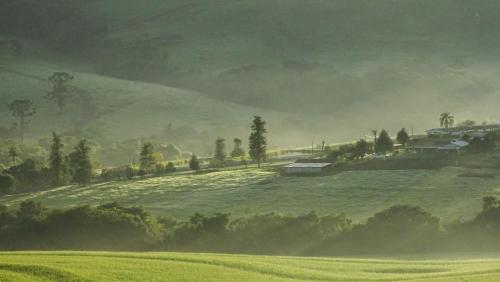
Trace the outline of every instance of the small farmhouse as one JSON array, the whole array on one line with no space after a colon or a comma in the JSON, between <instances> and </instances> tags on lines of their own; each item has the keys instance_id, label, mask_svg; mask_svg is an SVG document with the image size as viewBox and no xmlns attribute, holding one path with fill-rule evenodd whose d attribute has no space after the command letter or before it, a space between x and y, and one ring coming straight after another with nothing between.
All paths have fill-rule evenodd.
<instances>
[{"instance_id":1,"label":"small farmhouse","mask_svg":"<svg viewBox=\"0 0 500 282\"><path fill-rule=\"evenodd\" d=\"M284 167L283 170L284 174L291 175L303 175L320 174L325 172L330 168L332 167L332 163L294 163Z\"/></svg>"}]
</instances>

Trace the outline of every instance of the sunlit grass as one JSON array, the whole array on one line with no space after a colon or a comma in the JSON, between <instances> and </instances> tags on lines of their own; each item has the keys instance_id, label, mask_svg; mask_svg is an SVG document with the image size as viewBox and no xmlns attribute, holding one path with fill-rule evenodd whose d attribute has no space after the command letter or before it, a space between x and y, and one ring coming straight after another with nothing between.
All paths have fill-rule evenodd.
<instances>
[{"instance_id":1,"label":"sunlit grass","mask_svg":"<svg viewBox=\"0 0 500 282\"><path fill-rule=\"evenodd\" d=\"M381 210L397 204L419 205L447 221L474 216L481 208L481 200L484 195L500 195L500 181L494 178L476 178L458 177L466 170L459 168L446 168L439 170L373 171L348 172L326 177L284 177L275 172L253 169L218 172L200 175L191 174L127 181L115 181L98 184L87 187L69 186L37 193L7 196L0 199L0 203L14 206L25 200L31 199L39 201L50 207L60 208L81 205L96 205L116 201L126 206L141 205L154 213L171 216L185 218L197 212L208 214L220 212L228 212L235 216L253 215L257 213L278 212L288 214L299 214L314 211L323 214L329 214L345 212L356 221L363 220Z\"/></svg>"},{"instance_id":2,"label":"sunlit grass","mask_svg":"<svg viewBox=\"0 0 500 282\"><path fill-rule=\"evenodd\" d=\"M494 259L445 260L361 259L343 259L257 256L206 254L156 253L106 253L84 252L28 252L24 253L0 253L0 274L2 278L19 281L155 281L362 281L397 281L408 280L459 281L463 279L477 281L494 281L500 277L500 260Z\"/></svg>"}]
</instances>

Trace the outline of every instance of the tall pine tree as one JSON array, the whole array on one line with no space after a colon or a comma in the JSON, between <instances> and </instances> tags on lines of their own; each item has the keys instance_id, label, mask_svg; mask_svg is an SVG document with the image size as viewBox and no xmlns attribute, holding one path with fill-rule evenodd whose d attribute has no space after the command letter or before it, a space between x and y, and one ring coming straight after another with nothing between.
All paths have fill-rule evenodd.
<instances>
[{"instance_id":1,"label":"tall pine tree","mask_svg":"<svg viewBox=\"0 0 500 282\"><path fill-rule=\"evenodd\" d=\"M215 150L214 159L223 164L227 156L226 152L225 151L225 139L218 137L215 143Z\"/></svg>"},{"instance_id":2,"label":"tall pine tree","mask_svg":"<svg viewBox=\"0 0 500 282\"><path fill-rule=\"evenodd\" d=\"M255 115L251 128L251 133L249 139L249 154L252 159L257 162L259 169L261 166L261 162L265 160L267 142L265 134L268 132L265 127L266 123L261 117Z\"/></svg>"},{"instance_id":3,"label":"tall pine tree","mask_svg":"<svg viewBox=\"0 0 500 282\"><path fill-rule=\"evenodd\" d=\"M156 162L154 154L154 147L151 143L147 143L143 145L140 155L140 166L142 170L147 171L151 170L156 164Z\"/></svg>"},{"instance_id":4,"label":"tall pine tree","mask_svg":"<svg viewBox=\"0 0 500 282\"><path fill-rule=\"evenodd\" d=\"M53 185L58 186L65 184L67 172L67 168L65 163L65 159L62 150L64 146L61 140L60 135L59 137L54 131L52 140L50 156L49 157L50 169L52 174L53 180Z\"/></svg>"},{"instance_id":5,"label":"tall pine tree","mask_svg":"<svg viewBox=\"0 0 500 282\"><path fill-rule=\"evenodd\" d=\"M389 152L393 150L393 142L390 137L387 131L386 130L382 130L380 133L380 134L375 145L375 152L380 153L387 154L385 153Z\"/></svg>"},{"instance_id":6,"label":"tall pine tree","mask_svg":"<svg viewBox=\"0 0 500 282\"><path fill-rule=\"evenodd\" d=\"M410 137L407 132L405 128L403 128L398 132L397 136L397 140L403 147L407 145L410 140Z\"/></svg>"},{"instance_id":7,"label":"tall pine tree","mask_svg":"<svg viewBox=\"0 0 500 282\"><path fill-rule=\"evenodd\" d=\"M81 185L86 185L91 182L92 174L92 164L90 158L90 148L88 144L87 140L81 140L78 144L74 149L70 156L71 164L73 175L73 181Z\"/></svg>"}]
</instances>

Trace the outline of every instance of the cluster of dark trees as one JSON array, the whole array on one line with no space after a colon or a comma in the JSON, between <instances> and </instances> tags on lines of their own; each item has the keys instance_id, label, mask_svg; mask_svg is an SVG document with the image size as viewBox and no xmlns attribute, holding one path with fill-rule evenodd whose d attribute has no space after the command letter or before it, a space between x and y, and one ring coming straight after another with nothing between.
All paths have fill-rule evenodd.
<instances>
[{"instance_id":1,"label":"cluster of dark trees","mask_svg":"<svg viewBox=\"0 0 500 282\"><path fill-rule=\"evenodd\" d=\"M469 143L468 148L467 148L469 152L476 153L485 153L494 151L496 147L496 140L497 138L495 133L488 133L483 138L477 137L472 138L468 136L464 136L464 140L468 141Z\"/></svg>"},{"instance_id":2,"label":"cluster of dark trees","mask_svg":"<svg viewBox=\"0 0 500 282\"><path fill-rule=\"evenodd\" d=\"M385 154L394 150L394 142L387 131L383 129L380 133L376 130L372 130L374 138L374 142L369 142L364 139L361 139L354 144L348 144L332 149L327 146L325 149L328 159L332 160L336 160L340 158L347 160L353 160L362 159L369 153ZM461 138L470 143L465 150L470 153L487 153L495 150L497 137L495 133L491 132L482 137L472 137L466 134ZM412 140L405 128L403 128L397 132L396 141L405 148ZM448 115L444 115L445 120L452 118ZM447 121L448 125L452 123L452 121ZM465 123L469 123L471 121L465 121Z\"/></svg>"},{"instance_id":3,"label":"cluster of dark trees","mask_svg":"<svg viewBox=\"0 0 500 282\"><path fill-rule=\"evenodd\" d=\"M77 183L81 185L89 184L92 178L93 166L90 156L91 150L87 140L80 140L71 153L66 156L63 152L63 144L59 135L53 133L49 157L47 161L48 167L41 160L27 159L0 172L0 195L5 194L12 193L17 189L24 191L40 190L49 187L55 187L70 183ZM9 152L14 160L19 153L14 148Z\"/></svg>"},{"instance_id":4,"label":"cluster of dark trees","mask_svg":"<svg viewBox=\"0 0 500 282\"><path fill-rule=\"evenodd\" d=\"M248 141L249 150L248 154L252 160L256 162L259 168L261 167L261 163L266 160L267 139L266 135L267 131L266 127L266 123L260 116L255 116L251 126L251 132ZM225 139L219 137L215 142L215 151L211 166L216 167L223 167L227 158ZM242 147L242 140L238 138L233 139L234 145L233 149L230 154L230 158L240 158L242 163L246 165L247 164L245 151Z\"/></svg>"},{"instance_id":5,"label":"cluster of dark trees","mask_svg":"<svg viewBox=\"0 0 500 282\"><path fill-rule=\"evenodd\" d=\"M272 213L242 218L233 219L227 214L216 214L212 216L205 216L197 213L186 221L178 221L170 218L153 216L140 207L125 208L116 203L108 204L96 207L82 206L64 210L50 210L35 202L29 201L21 203L18 209L9 209L0 205L0 249L5 250L81 249L90 250L128 250L187 251L287 255L308 255L321 256L375 254L397 254L460 251L500 251L500 201L493 197L484 197L482 211L471 220L444 225L439 219L419 207L402 205L389 208L370 217L365 223L355 224L344 214L321 216L313 212L297 216L285 216Z\"/></svg>"},{"instance_id":6,"label":"cluster of dark trees","mask_svg":"<svg viewBox=\"0 0 500 282\"><path fill-rule=\"evenodd\" d=\"M372 153L385 154L392 151L394 147L394 143L386 130L382 129L379 134L377 130L372 130L374 137L374 142L369 142L364 139L361 139L354 144L348 144L337 147L339 148L331 149L330 147L326 147L325 149L327 153L327 158L331 160L336 160L340 158L343 158L347 160L363 159L366 155ZM398 132L396 140L402 145L405 146L410 142L410 137L404 127Z\"/></svg>"},{"instance_id":7,"label":"cluster of dark trees","mask_svg":"<svg viewBox=\"0 0 500 282\"><path fill-rule=\"evenodd\" d=\"M3 250L39 249L93 249L98 250L117 249L140 250L163 240L163 227L156 219L141 208L125 208L115 204L109 204L93 208L86 206L78 207L66 210L48 210L39 203L28 201L20 204L18 210L10 210L0 205L0 245Z\"/></svg>"}]
</instances>

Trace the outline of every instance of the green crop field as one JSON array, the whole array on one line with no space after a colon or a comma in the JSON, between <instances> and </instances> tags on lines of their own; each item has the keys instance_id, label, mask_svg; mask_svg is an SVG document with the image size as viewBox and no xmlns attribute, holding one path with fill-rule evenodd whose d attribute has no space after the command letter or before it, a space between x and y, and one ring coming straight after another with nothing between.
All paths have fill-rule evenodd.
<instances>
[{"instance_id":1,"label":"green crop field","mask_svg":"<svg viewBox=\"0 0 500 282\"><path fill-rule=\"evenodd\" d=\"M469 259L465 260L455 259L438 260L402 259L341 259L228 255L164 253L144 253L140 254L124 253L62 252L31 252L27 253L0 253L0 277L2 281L174 281L401 281L405 280L420 281L496 281L500 278L500 259Z\"/></svg>"},{"instance_id":2,"label":"green crop field","mask_svg":"<svg viewBox=\"0 0 500 282\"><path fill-rule=\"evenodd\" d=\"M345 172L337 175L324 177L284 177L274 172L254 169L218 172L201 175L187 174L123 182L118 181L96 184L88 187L68 186L46 191L0 197L0 203L10 206L15 206L24 200L30 199L40 201L49 207L60 208L82 205L96 205L116 201L126 206L141 205L153 213L183 218L190 216L197 212L208 214L220 212L229 212L234 216L252 215L257 213L276 212L288 214L306 213L313 210L319 213L326 214L345 212L348 216L357 221L361 221L381 210L397 204L405 204L418 205L447 221L472 217L481 210L482 196L500 196L500 180L495 178L483 178L459 177L468 170L461 168L445 168L438 170L369 171Z\"/></svg>"}]
</instances>

